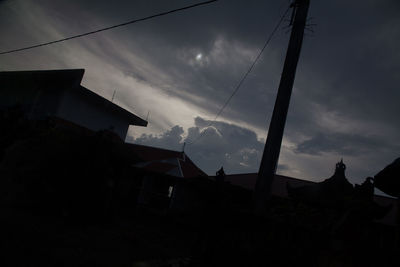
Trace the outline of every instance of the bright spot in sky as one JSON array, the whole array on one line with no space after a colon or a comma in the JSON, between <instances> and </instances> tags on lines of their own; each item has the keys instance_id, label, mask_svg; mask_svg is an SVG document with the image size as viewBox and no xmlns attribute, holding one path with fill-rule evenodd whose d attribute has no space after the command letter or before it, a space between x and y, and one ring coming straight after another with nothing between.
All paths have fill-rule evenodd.
<instances>
[{"instance_id":1,"label":"bright spot in sky","mask_svg":"<svg viewBox=\"0 0 400 267\"><path fill-rule=\"evenodd\" d=\"M196 60L200 61L202 58L202 54L200 53L196 55Z\"/></svg>"}]
</instances>

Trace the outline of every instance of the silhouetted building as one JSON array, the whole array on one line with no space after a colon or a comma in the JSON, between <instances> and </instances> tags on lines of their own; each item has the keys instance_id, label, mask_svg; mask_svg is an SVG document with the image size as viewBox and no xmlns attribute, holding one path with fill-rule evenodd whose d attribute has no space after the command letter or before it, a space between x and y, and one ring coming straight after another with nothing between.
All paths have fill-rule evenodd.
<instances>
[{"instance_id":1,"label":"silhouetted building","mask_svg":"<svg viewBox=\"0 0 400 267\"><path fill-rule=\"evenodd\" d=\"M136 159L132 166L135 170L131 172L131 176L123 181L125 189L132 188L130 191L137 195L137 203L140 208L145 208L145 210L163 214L168 213L190 213L201 214L215 208L218 202L220 206L227 202L230 207L242 207L248 205L251 198L251 192L244 188L223 182L217 183L198 167L193 162L184 152L164 149L141 145L124 143L124 147L131 151L132 156Z\"/></svg>"},{"instance_id":2,"label":"silhouetted building","mask_svg":"<svg viewBox=\"0 0 400 267\"><path fill-rule=\"evenodd\" d=\"M374 180L375 186L387 194L388 194L395 197L400 198L400 178L399 180L400 174L400 158L397 158L396 160L387 166L382 170L373 178Z\"/></svg>"},{"instance_id":3,"label":"silhouetted building","mask_svg":"<svg viewBox=\"0 0 400 267\"><path fill-rule=\"evenodd\" d=\"M146 174L141 177L141 184L138 196L138 204L144 206L152 208L162 212L165 212L172 207L176 207L186 202L186 205L193 202L188 199L198 200L196 192L202 192L203 187L196 186L192 186L193 179L198 178L196 183L199 184L199 179L209 177L201 169L196 166L184 152L170 150L147 146L134 144L130 144L126 143L125 145L135 156L137 162L132 166L142 170ZM181 200L175 201L176 197Z\"/></svg>"},{"instance_id":4,"label":"silhouetted building","mask_svg":"<svg viewBox=\"0 0 400 267\"><path fill-rule=\"evenodd\" d=\"M155 172L169 175L177 177L187 178L200 177L200 176L207 177L207 174L194 164L193 162L184 152L165 149L135 144L128 144L127 142L126 146L137 156L140 161L139 163L135 164L135 167L142 168L151 171Z\"/></svg>"},{"instance_id":5,"label":"silhouetted building","mask_svg":"<svg viewBox=\"0 0 400 267\"><path fill-rule=\"evenodd\" d=\"M345 198L347 199L355 193L353 185L348 181L345 175L346 166L341 159L341 161L337 163L334 174L329 178L323 181L299 187L292 187L289 182L287 185L287 190L290 197L300 201L311 203L316 203L326 205L336 205Z\"/></svg>"},{"instance_id":6,"label":"silhouetted building","mask_svg":"<svg viewBox=\"0 0 400 267\"><path fill-rule=\"evenodd\" d=\"M377 214L383 217L375 220L386 225L397 225L398 201L394 198L372 194L373 190L371 191L369 178L361 185L354 186L346 179L345 172L346 167L342 161L336 164L335 172L333 176L321 182L316 182L298 179L281 175L275 175L272 185L271 191L271 195L275 197L286 199L294 198L298 201L304 201L308 203L316 203L324 205L328 205L336 203L344 198L345 200L354 197L362 199L368 199L366 195L371 194L370 198L375 203L379 205L377 208ZM257 173L250 173L246 174L240 174L226 175L225 180L231 184L241 186L249 190L254 190L257 177Z\"/></svg>"},{"instance_id":7,"label":"silhouetted building","mask_svg":"<svg viewBox=\"0 0 400 267\"><path fill-rule=\"evenodd\" d=\"M44 120L50 118L55 118L59 123L63 123L67 126L71 126L75 125L86 128L92 131L109 130L115 133L123 140L125 139L129 125L147 126L147 122L134 114L80 85L84 74L84 69L68 69L66 70L13 71L0 72L0 109L5 109L16 106L22 109L25 117L31 120Z\"/></svg>"}]
</instances>

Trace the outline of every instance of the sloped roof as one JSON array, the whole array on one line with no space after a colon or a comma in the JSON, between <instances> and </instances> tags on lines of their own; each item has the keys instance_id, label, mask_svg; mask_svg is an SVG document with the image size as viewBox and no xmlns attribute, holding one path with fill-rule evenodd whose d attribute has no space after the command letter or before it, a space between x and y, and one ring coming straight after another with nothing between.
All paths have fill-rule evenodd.
<instances>
[{"instance_id":1,"label":"sloped roof","mask_svg":"<svg viewBox=\"0 0 400 267\"><path fill-rule=\"evenodd\" d=\"M153 171L165 173L170 172L173 168L178 168L181 175L179 176L186 178L192 178L202 176L207 176L207 174L205 173L193 163L191 159L183 152L153 147L135 144L125 144L130 147L135 154L141 159L142 164L136 165L138 166L150 170L149 167Z\"/></svg>"},{"instance_id":2,"label":"sloped roof","mask_svg":"<svg viewBox=\"0 0 400 267\"><path fill-rule=\"evenodd\" d=\"M273 181L271 190L272 195L281 197L288 198L287 183L294 188L303 186L308 185L316 184L316 182L304 180L299 179L280 175L275 175L275 179ZM376 221L389 225L396 225L396 216L398 209L397 200L394 198L383 196L378 195L374 195L374 201L380 205L385 206L392 205L392 209L381 219ZM258 173L246 173L242 174L225 175L225 181L229 182L232 184L240 186L250 190L254 190L257 178Z\"/></svg>"},{"instance_id":3,"label":"sloped roof","mask_svg":"<svg viewBox=\"0 0 400 267\"><path fill-rule=\"evenodd\" d=\"M74 90L93 104L98 105L109 112L116 113L128 120L130 125L147 126L148 122L142 119L131 112L117 105L92 91L80 85L85 71L84 69L64 69L60 70L42 70L20 71L6 71L0 72L0 82L4 88L10 88L8 89L18 90L18 88L25 88L29 87L34 89L39 88L42 90L58 90L63 89Z\"/></svg>"},{"instance_id":4,"label":"sloped roof","mask_svg":"<svg viewBox=\"0 0 400 267\"><path fill-rule=\"evenodd\" d=\"M397 158L396 160L387 166L376 175L375 174L374 180L375 186L379 189L385 193L390 195L394 197L400 197L400 180L398 179L400 175L400 158Z\"/></svg>"},{"instance_id":5,"label":"sloped roof","mask_svg":"<svg viewBox=\"0 0 400 267\"><path fill-rule=\"evenodd\" d=\"M314 182L305 180L298 179L281 175L275 175L275 179L273 180L272 189L272 194L277 196L284 197L288 197L286 186L287 183L294 187L298 187L306 185L314 184ZM244 174L238 174L226 175L225 180L230 183L236 185L241 186L245 188L250 190L254 190L256 183L258 173L246 173Z\"/></svg>"},{"instance_id":6,"label":"sloped roof","mask_svg":"<svg viewBox=\"0 0 400 267\"><path fill-rule=\"evenodd\" d=\"M177 168L177 166L178 165L165 162L156 161L152 161L150 162L146 162L146 164L137 164L134 166L142 166L144 170L145 169L150 171L154 171L160 173L168 173L173 170Z\"/></svg>"},{"instance_id":7,"label":"sloped roof","mask_svg":"<svg viewBox=\"0 0 400 267\"><path fill-rule=\"evenodd\" d=\"M88 100L95 104L100 106L105 110L109 111L113 113L117 113L118 115L127 119L130 125L143 126L147 126L148 122L147 121L142 119L129 111L117 105L105 98L86 88L82 86L79 86L80 91L79 92L81 95L88 98Z\"/></svg>"}]
</instances>

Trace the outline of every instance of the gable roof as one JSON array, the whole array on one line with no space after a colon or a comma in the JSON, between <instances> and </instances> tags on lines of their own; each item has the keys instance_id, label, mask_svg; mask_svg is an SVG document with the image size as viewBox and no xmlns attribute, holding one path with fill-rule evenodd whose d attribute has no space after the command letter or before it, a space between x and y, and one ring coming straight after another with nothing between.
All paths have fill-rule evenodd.
<instances>
[{"instance_id":1,"label":"gable roof","mask_svg":"<svg viewBox=\"0 0 400 267\"><path fill-rule=\"evenodd\" d=\"M141 145L136 144L126 143L132 150L141 161L140 163L135 166L143 168L153 171L163 173L167 173L175 176L187 178L192 178L202 176L208 176L201 169L197 167L189 157L183 152Z\"/></svg>"},{"instance_id":2,"label":"gable roof","mask_svg":"<svg viewBox=\"0 0 400 267\"><path fill-rule=\"evenodd\" d=\"M98 105L109 112L115 113L124 118L132 125L147 126L148 122L142 119L131 112L119 106L105 98L86 88L80 85L85 71L84 69L63 69L59 70L44 70L22 71L6 71L0 72L0 81L3 87L18 91L18 88L28 88L46 90L59 90L63 89L72 90L76 92L82 97L93 104Z\"/></svg>"}]
</instances>

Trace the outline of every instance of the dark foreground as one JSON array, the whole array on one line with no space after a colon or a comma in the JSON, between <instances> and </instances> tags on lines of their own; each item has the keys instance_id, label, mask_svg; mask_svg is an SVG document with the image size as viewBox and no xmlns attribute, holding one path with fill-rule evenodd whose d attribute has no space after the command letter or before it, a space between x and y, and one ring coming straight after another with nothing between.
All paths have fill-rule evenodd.
<instances>
[{"instance_id":1,"label":"dark foreground","mask_svg":"<svg viewBox=\"0 0 400 267\"><path fill-rule=\"evenodd\" d=\"M124 144L106 132L84 134L55 126L51 121L33 124L22 120L3 121L7 127L2 130L3 137L0 144L0 208L1 266L333 266L400 266L399 235L398 226L390 226L377 223L372 219L369 207L353 199L336 202L328 201L326 205L313 205L289 199L272 198L269 214L262 218L254 217L251 212L251 193L227 184L219 183L205 177L186 182L174 180L188 197L176 202L178 209L171 209L170 199L156 191L163 189L162 183L154 189L152 202L137 203L144 179L158 181L171 180L176 178L145 171L132 167L136 160L125 148Z\"/></svg>"},{"instance_id":2,"label":"dark foreground","mask_svg":"<svg viewBox=\"0 0 400 267\"><path fill-rule=\"evenodd\" d=\"M61 217L35 215L28 211L3 211L1 232L3 256L1 258L1 266L226 266L292 266L296 265L319 266L399 266L399 249L387 246L380 240L373 242L361 238L366 235L356 231L357 226L348 226L354 228L354 236L344 237L329 235L328 229L323 229L324 225L308 227L299 221L280 221L276 219L256 219L244 214L220 214L215 217L201 218L142 214L129 218L114 218L107 222L100 223L75 221L69 221Z\"/></svg>"}]
</instances>

